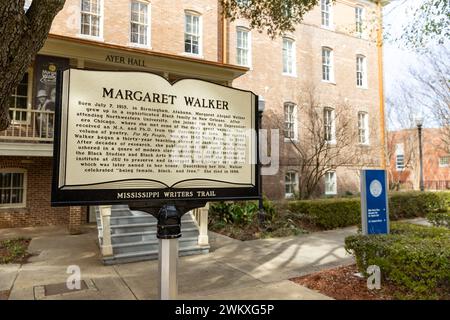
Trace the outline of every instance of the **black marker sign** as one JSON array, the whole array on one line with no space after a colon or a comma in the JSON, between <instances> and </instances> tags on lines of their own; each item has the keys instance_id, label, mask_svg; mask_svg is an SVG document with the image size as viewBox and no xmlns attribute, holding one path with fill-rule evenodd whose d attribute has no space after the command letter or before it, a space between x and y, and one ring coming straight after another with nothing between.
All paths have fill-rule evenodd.
<instances>
[{"instance_id":1,"label":"black marker sign","mask_svg":"<svg viewBox=\"0 0 450 320\"><path fill-rule=\"evenodd\" d=\"M62 73L59 82L59 107L56 114L57 122L54 150L54 175L52 198L52 205L84 205L122 203L155 200L199 200L254 199L258 197L257 153L257 97L251 92L227 87L197 79L184 79L172 84L157 75L139 72L119 72L70 69Z\"/></svg>"}]
</instances>

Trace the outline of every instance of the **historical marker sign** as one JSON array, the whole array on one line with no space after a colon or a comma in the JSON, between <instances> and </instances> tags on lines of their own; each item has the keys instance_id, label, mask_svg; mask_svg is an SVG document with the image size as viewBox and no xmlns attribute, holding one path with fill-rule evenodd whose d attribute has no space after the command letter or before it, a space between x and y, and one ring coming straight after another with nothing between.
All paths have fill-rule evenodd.
<instances>
[{"instance_id":1,"label":"historical marker sign","mask_svg":"<svg viewBox=\"0 0 450 320\"><path fill-rule=\"evenodd\" d=\"M257 96L250 92L227 87L197 79L184 79L172 84L158 75L139 72L122 72L70 69L62 73L59 83L54 156L54 175L52 198L52 205L75 205L104 204L156 200L187 200L254 199L258 197L257 151Z\"/></svg>"},{"instance_id":2,"label":"historical marker sign","mask_svg":"<svg viewBox=\"0 0 450 320\"><path fill-rule=\"evenodd\" d=\"M389 233L389 215L388 204L386 170L361 170L361 204L362 226L363 234L385 234Z\"/></svg>"}]
</instances>

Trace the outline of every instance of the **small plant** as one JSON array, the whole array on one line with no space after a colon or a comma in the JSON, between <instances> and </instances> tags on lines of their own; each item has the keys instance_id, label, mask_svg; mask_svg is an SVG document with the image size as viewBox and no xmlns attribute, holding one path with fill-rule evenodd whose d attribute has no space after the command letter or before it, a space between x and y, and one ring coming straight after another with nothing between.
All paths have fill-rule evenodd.
<instances>
[{"instance_id":1,"label":"small plant","mask_svg":"<svg viewBox=\"0 0 450 320\"><path fill-rule=\"evenodd\" d=\"M16 238L18 239L13 239L0 241L0 263L3 264L19 262L26 258L29 254L27 250L30 239L26 238Z\"/></svg>"}]
</instances>

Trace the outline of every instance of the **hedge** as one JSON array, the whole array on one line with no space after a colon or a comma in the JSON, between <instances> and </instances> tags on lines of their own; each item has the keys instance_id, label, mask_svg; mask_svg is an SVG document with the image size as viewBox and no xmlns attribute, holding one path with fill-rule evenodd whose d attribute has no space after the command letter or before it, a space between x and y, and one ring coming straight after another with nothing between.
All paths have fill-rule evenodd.
<instances>
[{"instance_id":1,"label":"hedge","mask_svg":"<svg viewBox=\"0 0 450 320\"><path fill-rule=\"evenodd\" d=\"M306 200L292 201L288 202L288 208L298 219L307 221L323 229L330 229L359 224L361 219L360 202L360 198L338 198L334 199ZM450 192L405 192L403 193L394 193L389 196L389 202L390 220L394 220L417 217L423 217L432 213L441 212L447 212L450 205Z\"/></svg>"},{"instance_id":2,"label":"hedge","mask_svg":"<svg viewBox=\"0 0 450 320\"><path fill-rule=\"evenodd\" d=\"M400 288L400 297L418 299L450 299L450 229L430 227L394 222L391 226L391 233L387 235L372 235L368 236L358 235L348 236L345 241L345 247L347 251L355 256L359 271L365 274L369 265L376 265L380 267L382 279L391 281Z\"/></svg>"}]
</instances>

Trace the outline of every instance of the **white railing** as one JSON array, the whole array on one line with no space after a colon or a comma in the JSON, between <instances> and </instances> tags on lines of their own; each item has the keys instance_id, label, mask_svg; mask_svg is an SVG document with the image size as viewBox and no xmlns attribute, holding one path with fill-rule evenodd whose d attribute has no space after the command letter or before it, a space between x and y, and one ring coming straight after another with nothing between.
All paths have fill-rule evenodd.
<instances>
[{"instance_id":1,"label":"white railing","mask_svg":"<svg viewBox=\"0 0 450 320\"><path fill-rule=\"evenodd\" d=\"M28 141L33 142L42 142L51 143L53 142L55 118L54 111L44 111L15 108L10 108L10 115L12 120L10 126L5 130L0 132L0 140L6 140L10 141L12 140L20 142Z\"/></svg>"}]
</instances>

